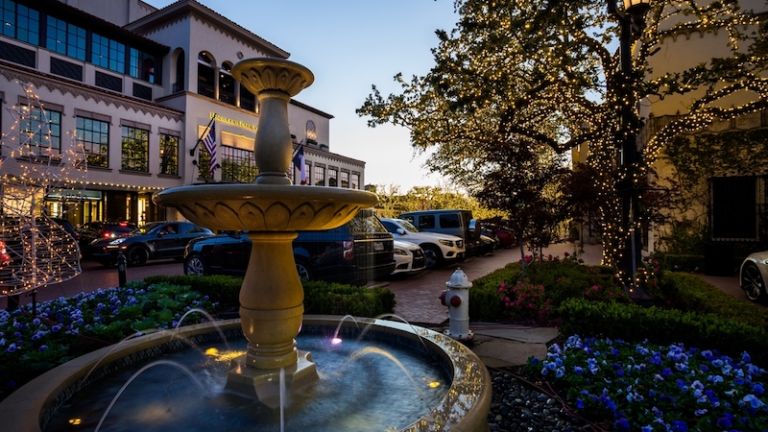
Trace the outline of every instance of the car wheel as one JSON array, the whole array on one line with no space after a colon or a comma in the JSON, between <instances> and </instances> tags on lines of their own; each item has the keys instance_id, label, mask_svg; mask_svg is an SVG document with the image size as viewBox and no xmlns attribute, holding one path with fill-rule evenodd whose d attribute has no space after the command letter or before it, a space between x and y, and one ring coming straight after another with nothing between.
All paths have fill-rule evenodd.
<instances>
[{"instance_id":1,"label":"car wheel","mask_svg":"<svg viewBox=\"0 0 768 432\"><path fill-rule=\"evenodd\" d=\"M312 274L307 263L301 260L296 260L296 267L299 278L303 281L310 280L312 279Z\"/></svg>"},{"instance_id":2,"label":"car wheel","mask_svg":"<svg viewBox=\"0 0 768 432\"><path fill-rule=\"evenodd\" d=\"M425 260L425 264L426 268L430 269L436 267L440 263L441 259L441 252L436 246L428 244L421 245L424 252Z\"/></svg>"},{"instance_id":3,"label":"car wheel","mask_svg":"<svg viewBox=\"0 0 768 432\"><path fill-rule=\"evenodd\" d=\"M766 295L765 286L765 282L756 264L749 262L744 265L741 274L741 279L740 284L748 299L752 301L758 301L763 299Z\"/></svg>"},{"instance_id":4,"label":"car wheel","mask_svg":"<svg viewBox=\"0 0 768 432\"><path fill-rule=\"evenodd\" d=\"M184 273L187 275L193 275L200 276L205 275L205 265L201 257L195 254L188 257L184 264Z\"/></svg>"},{"instance_id":5,"label":"car wheel","mask_svg":"<svg viewBox=\"0 0 768 432\"><path fill-rule=\"evenodd\" d=\"M149 257L149 251L142 247L136 247L128 251L127 257L127 261L129 265L134 266L143 265L148 261Z\"/></svg>"}]
</instances>

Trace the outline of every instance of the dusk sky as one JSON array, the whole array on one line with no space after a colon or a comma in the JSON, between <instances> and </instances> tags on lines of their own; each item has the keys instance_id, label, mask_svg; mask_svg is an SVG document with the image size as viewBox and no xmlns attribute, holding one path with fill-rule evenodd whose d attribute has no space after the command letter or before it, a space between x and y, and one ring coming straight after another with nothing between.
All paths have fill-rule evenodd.
<instances>
[{"instance_id":1,"label":"dusk sky","mask_svg":"<svg viewBox=\"0 0 768 432\"><path fill-rule=\"evenodd\" d=\"M413 186L449 184L446 180L422 167L424 157L415 155L406 129L389 126L367 127L365 118L357 117L354 110L361 106L374 83L386 94L398 90L391 78L400 71L407 77L425 74L433 64L430 49L437 45L436 28L451 30L456 19L453 9L453 0L388 0L382 1L334 0L197 0L290 53L289 59L307 66L315 75L315 83L298 95L296 99L335 116L331 121L330 151L366 161L365 184L398 185L403 193ZM154 7L163 7L174 2L170 0L145 0Z\"/></svg>"}]
</instances>

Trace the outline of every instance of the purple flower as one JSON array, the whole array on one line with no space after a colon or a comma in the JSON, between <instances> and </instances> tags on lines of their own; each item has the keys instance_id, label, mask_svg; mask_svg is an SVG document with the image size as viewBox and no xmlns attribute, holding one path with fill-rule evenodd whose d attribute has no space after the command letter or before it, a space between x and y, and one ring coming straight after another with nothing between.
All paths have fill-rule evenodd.
<instances>
[{"instance_id":1,"label":"purple flower","mask_svg":"<svg viewBox=\"0 0 768 432\"><path fill-rule=\"evenodd\" d=\"M757 395L759 396L763 394L765 392L764 387L761 383L754 383L752 387L752 392Z\"/></svg>"},{"instance_id":2,"label":"purple flower","mask_svg":"<svg viewBox=\"0 0 768 432\"><path fill-rule=\"evenodd\" d=\"M18 348L17 349L17 345L15 343L11 343L6 350L6 352L11 353L16 352Z\"/></svg>"},{"instance_id":3,"label":"purple flower","mask_svg":"<svg viewBox=\"0 0 768 432\"><path fill-rule=\"evenodd\" d=\"M614 430L621 431L626 431L630 430L630 426L629 422L626 418L622 417L620 418L614 422Z\"/></svg>"},{"instance_id":4,"label":"purple flower","mask_svg":"<svg viewBox=\"0 0 768 432\"><path fill-rule=\"evenodd\" d=\"M671 423L672 429L675 432L686 432L688 431L688 427L685 421L681 420L675 420Z\"/></svg>"},{"instance_id":5,"label":"purple flower","mask_svg":"<svg viewBox=\"0 0 768 432\"><path fill-rule=\"evenodd\" d=\"M48 348L48 346L44 344L39 347L39 351L42 352L46 351Z\"/></svg>"},{"instance_id":6,"label":"purple flower","mask_svg":"<svg viewBox=\"0 0 768 432\"><path fill-rule=\"evenodd\" d=\"M753 409L758 409L766 405L764 403L758 398L752 394L748 394L742 398L742 404L747 404Z\"/></svg>"},{"instance_id":7,"label":"purple flower","mask_svg":"<svg viewBox=\"0 0 768 432\"><path fill-rule=\"evenodd\" d=\"M582 410L580 409L584 409L584 404L583 400L579 398L579 399L576 400L576 408Z\"/></svg>"}]
</instances>

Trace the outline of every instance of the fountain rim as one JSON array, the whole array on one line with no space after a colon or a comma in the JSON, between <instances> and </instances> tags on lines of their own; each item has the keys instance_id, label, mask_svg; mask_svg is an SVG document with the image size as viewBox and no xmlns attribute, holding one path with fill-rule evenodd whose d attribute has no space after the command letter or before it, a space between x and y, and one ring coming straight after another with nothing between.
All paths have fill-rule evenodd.
<instances>
[{"instance_id":1,"label":"fountain rim","mask_svg":"<svg viewBox=\"0 0 768 432\"><path fill-rule=\"evenodd\" d=\"M201 184L186 185L167 188L154 194L153 199L157 204L165 204L174 201L188 201L188 198L194 198L199 201L214 200L254 200L266 198L278 199L283 200L287 197L294 196L301 196L308 201L323 202L344 199L344 203L355 203L372 206L378 201L375 194L364 190L340 188L310 186L306 185L285 185L246 183L205 183ZM201 198L202 193L216 194Z\"/></svg>"},{"instance_id":2,"label":"fountain rim","mask_svg":"<svg viewBox=\"0 0 768 432\"><path fill-rule=\"evenodd\" d=\"M248 70L267 67L277 68L300 77L305 81L300 88L295 88L291 91L283 86L267 87L260 88L251 86L249 90L255 91L255 95L265 91L273 90L287 93L291 97L295 96L299 92L313 84L315 78L310 69L301 64L285 59L269 57L255 57L242 60L233 66L231 70L232 76L239 81L246 82L245 86L249 86L248 81L243 79L242 75Z\"/></svg>"},{"instance_id":3,"label":"fountain rim","mask_svg":"<svg viewBox=\"0 0 768 432\"><path fill-rule=\"evenodd\" d=\"M420 338L451 363L453 377L451 385L440 404L446 413L441 427L452 430L488 430L486 417L490 408L492 388L489 373L477 355L461 343L439 332L399 322L368 318L358 318L359 323L374 325L376 330L412 338ZM41 431L41 421L46 412L55 404L59 395L83 385L81 381L87 375L96 363L101 369L132 354L171 342L173 335L168 332L157 332L126 341L117 349L112 345L85 354L46 372L18 389L0 402L0 417L9 430ZM180 327L180 334L186 338L216 332L213 322ZM329 315L304 315L304 325L337 326L342 317ZM404 427L401 431L433 430L429 426L435 420L432 416L434 408L429 414ZM460 400L455 404L448 399L452 393L464 394L471 389L476 396L473 404L466 408L467 400ZM240 328L240 318L215 322L221 329ZM472 381L461 378L467 369L479 374L479 379ZM456 410L456 405L467 410L459 420L454 422ZM462 358L479 367L470 367L457 361Z\"/></svg>"}]
</instances>

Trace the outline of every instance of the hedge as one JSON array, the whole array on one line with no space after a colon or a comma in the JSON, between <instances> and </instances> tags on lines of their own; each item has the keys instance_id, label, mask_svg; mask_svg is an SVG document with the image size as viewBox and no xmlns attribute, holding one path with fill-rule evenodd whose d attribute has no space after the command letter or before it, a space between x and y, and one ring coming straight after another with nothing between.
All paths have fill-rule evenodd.
<instances>
[{"instance_id":1,"label":"hedge","mask_svg":"<svg viewBox=\"0 0 768 432\"><path fill-rule=\"evenodd\" d=\"M746 301L734 298L694 275L685 273L665 272L661 277L658 290L656 294L665 306L688 311L695 311L715 314L723 318L736 320L760 327L768 327L768 309L763 306L750 303Z\"/></svg>"},{"instance_id":2,"label":"hedge","mask_svg":"<svg viewBox=\"0 0 768 432\"><path fill-rule=\"evenodd\" d=\"M746 350L753 354L754 362L763 365L768 364L768 333L765 328L739 320L726 318L710 313L702 313L652 307L647 308L632 304L623 304L612 302L594 302L583 299L574 298L566 301L559 308L561 323L560 332L565 335L577 334L591 336L600 336L635 341L647 340L657 343L673 343L680 342L703 349L718 349L729 355L737 355Z\"/></svg>"},{"instance_id":3,"label":"hedge","mask_svg":"<svg viewBox=\"0 0 768 432\"><path fill-rule=\"evenodd\" d=\"M394 293L384 287L364 288L343 284L320 281L303 281L305 300L304 301L305 313L318 314L343 315L348 314L358 316L371 317L394 312L395 300ZM223 275L199 276L188 275L178 276L161 276L146 277L145 283L149 284L162 283L189 286L193 289L208 296L213 301L218 302L222 311L236 311L239 306L239 293L243 278Z\"/></svg>"}]
</instances>

